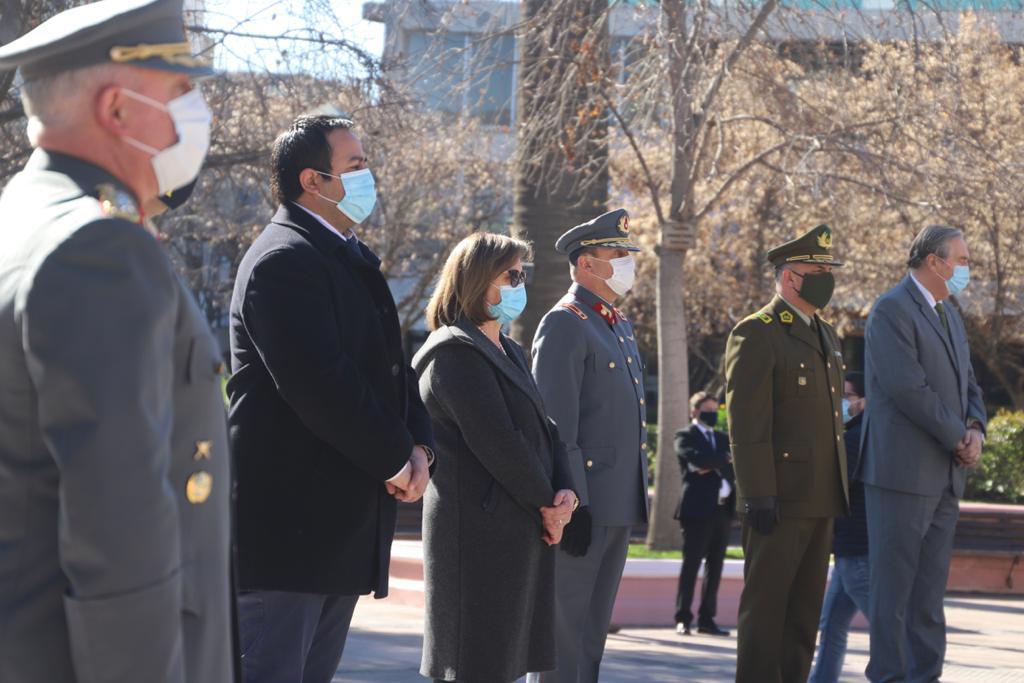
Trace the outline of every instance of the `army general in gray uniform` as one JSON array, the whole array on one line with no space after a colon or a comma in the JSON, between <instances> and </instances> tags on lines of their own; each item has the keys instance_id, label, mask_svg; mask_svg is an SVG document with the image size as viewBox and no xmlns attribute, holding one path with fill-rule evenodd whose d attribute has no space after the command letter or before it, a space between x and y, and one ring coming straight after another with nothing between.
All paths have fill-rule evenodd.
<instances>
[{"instance_id":1,"label":"army general in gray uniform","mask_svg":"<svg viewBox=\"0 0 1024 683\"><path fill-rule=\"evenodd\" d=\"M565 532L556 564L557 671L543 674L544 682L581 683L597 681L615 599L626 558L631 526L647 522L647 434L642 367L632 325L614 305L633 285L634 267L632 252L640 251L629 239L628 213L621 209L600 216L561 235L555 249L569 258L573 283L568 292L542 320L533 343L533 371L545 403L564 440L581 504Z\"/></svg>"},{"instance_id":2,"label":"army general in gray uniform","mask_svg":"<svg viewBox=\"0 0 1024 683\"><path fill-rule=\"evenodd\" d=\"M181 0L109 0L65 11L0 50L0 70L20 67L30 140L35 149L24 170L10 180L0 198L0 680L4 683L224 683L233 679L229 558L229 470L224 409L218 379L222 367L218 347L190 293L182 287L158 241L140 222L141 208L195 179L206 152L210 113L190 78L211 72L192 56L183 31Z\"/></svg>"}]
</instances>

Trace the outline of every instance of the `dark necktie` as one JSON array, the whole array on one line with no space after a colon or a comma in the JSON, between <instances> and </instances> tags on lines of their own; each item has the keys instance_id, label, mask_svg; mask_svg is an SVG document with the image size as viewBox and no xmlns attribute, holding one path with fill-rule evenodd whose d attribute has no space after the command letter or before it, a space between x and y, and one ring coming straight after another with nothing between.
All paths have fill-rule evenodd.
<instances>
[{"instance_id":1,"label":"dark necktie","mask_svg":"<svg viewBox=\"0 0 1024 683\"><path fill-rule=\"evenodd\" d=\"M948 338L951 338L950 326L943 302L936 302L935 309L941 321Z\"/></svg>"}]
</instances>

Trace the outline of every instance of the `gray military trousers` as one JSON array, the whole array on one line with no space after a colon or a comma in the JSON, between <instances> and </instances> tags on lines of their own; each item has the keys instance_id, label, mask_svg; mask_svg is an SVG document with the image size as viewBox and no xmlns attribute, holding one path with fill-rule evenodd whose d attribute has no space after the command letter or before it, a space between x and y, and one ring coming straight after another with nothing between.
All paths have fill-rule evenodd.
<instances>
[{"instance_id":1,"label":"gray military trousers","mask_svg":"<svg viewBox=\"0 0 1024 683\"><path fill-rule=\"evenodd\" d=\"M556 561L556 671L540 673L529 673L526 679L527 683L597 683L613 609L627 554L631 527L608 527L595 525L592 529L592 540L587 554L582 557L573 557L559 550Z\"/></svg>"}]
</instances>

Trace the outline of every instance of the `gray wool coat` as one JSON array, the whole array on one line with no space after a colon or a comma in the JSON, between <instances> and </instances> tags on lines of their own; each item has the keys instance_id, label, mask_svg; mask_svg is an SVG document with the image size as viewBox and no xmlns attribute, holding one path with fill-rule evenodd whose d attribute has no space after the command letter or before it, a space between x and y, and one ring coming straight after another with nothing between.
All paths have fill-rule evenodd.
<instances>
[{"instance_id":1,"label":"gray wool coat","mask_svg":"<svg viewBox=\"0 0 1024 683\"><path fill-rule=\"evenodd\" d=\"M521 347L503 335L502 339L507 357L470 322L462 321L433 332L412 362L419 375L421 397L434 423L438 464L424 497L423 531L426 596L425 632L421 672L424 676L463 683L494 683L512 681L529 672L555 669L555 547L544 544L540 507L550 505L557 489L575 489L564 448L545 409Z\"/></svg>"}]
</instances>

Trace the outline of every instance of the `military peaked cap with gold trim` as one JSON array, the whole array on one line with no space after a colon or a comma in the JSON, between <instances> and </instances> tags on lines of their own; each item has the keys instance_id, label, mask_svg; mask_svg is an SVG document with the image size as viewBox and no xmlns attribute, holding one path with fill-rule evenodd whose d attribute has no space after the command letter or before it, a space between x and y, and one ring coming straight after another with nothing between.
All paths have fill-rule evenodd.
<instances>
[{"instance_id":1,"label":"military peaked cap with gold trim","mask_svg":"<svg viewBox=\"0 0 1024 683\"><path fill-rule=\"evenodd\" d=\"M20 68L25 82L82 67L105 63L116 63L206 77L214 73L208 61L194 55L184 31L182 0L103 0L71 8L54 16L22 36L0 47L0 71Z\"/></svg>"},{"instance_id":2,"label":"military peaked cap with gold trim","mask_svg":"<svg viewBox=\"0 0 1024 683\"><path fill-rule=\"evenodd\" d=\"M623 248L632 251L641 251L630 239L628 214L625 209L618 209L599 216L585 223L576 226L566 232L556 241L555 248L557 252L571 256L581 249L589 247Z\"/></svg>"},{"instance_id":3,"label":"military peaked cap with gold trim","mask_svg":"<svg viewBox=\"0 0 1024 683\"><path fill-rule=\"evenodd\" d=\"M821 224L797 238L769 250L767 254L768 261L777 268L790 263L815 263L833 266L843 266L844 262L835 258L832 253L833 243L833 230L827 225Z\"/></svg>"}]
</instances>

